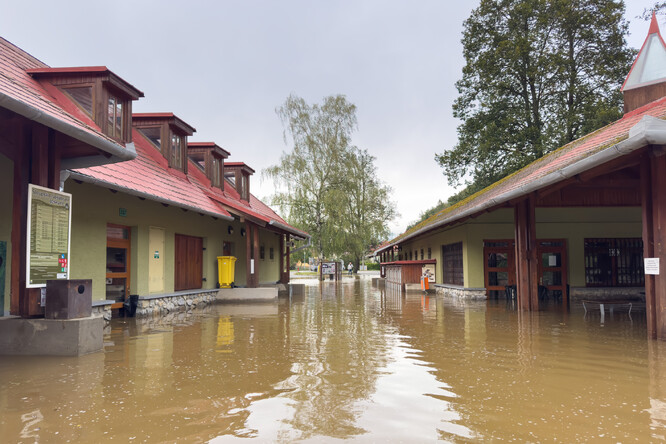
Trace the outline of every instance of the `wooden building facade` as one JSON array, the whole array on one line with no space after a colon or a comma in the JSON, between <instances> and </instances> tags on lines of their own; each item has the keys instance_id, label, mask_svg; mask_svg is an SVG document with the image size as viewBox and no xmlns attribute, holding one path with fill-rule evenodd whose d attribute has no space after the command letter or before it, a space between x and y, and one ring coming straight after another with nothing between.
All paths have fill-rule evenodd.
<instances>
[{"instance_id":1,"label":"wooden building facade","mask_svg":"<svg viewBox=\"0 0 666 444\"><path fill-rule=\"evenodd\" d=\"M666 214L666 78L658 68L665 63L666 46L653 16L648 36L622 88L625 98L625 114L621 119L562 147L521 170L454 206L447 208L379 248L376 252L383 262L413 260L424 250L437 261L437 280L439 292L465 297L516 297L521 310L540 310L553 301L565 309L571 298L645 298L649 338L666 339L666 272L666 233L662 223ZM657 274L646 274L643 263L646 258L662 266Z\"/></svg>"}]
</instances>

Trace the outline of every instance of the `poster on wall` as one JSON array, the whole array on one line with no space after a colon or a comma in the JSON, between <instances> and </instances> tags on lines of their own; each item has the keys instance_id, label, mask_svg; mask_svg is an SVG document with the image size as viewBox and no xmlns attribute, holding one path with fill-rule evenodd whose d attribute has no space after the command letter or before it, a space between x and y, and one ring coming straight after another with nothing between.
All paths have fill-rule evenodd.
<instances>
[{"instance_id":1,"label":"poster on wall","mask_svg":"<svg viewBox=\"0 0 666 444\"><path fill-rule=\"evenodd\" d=\"M47 279L69 279L71 220L71 194L29 184L28 194L27 247L26 285L28 288L45 287Z\"/></svg>"},{"instance_id":2,"label":"poster on wall","mask_svg":"<svg viewBox=\"0 0 666 444\"><path fill-rule=\"evenodd\" d=\"M422 266L422 276L427 277L429 282L432 283L436 282L435 281L435 264L426 264Z\"/></svg>"},{"instance_id":3,"label":"poster on wall","mask_svg":"<svg viewBox=\"0 0 666 444\"><path fill-rule=\"evenodd\" d=\"M321 265L321 274L324 275L335 274L336 272L336 263L334 262L323 262Z\"/></svg>"}]
</instances>

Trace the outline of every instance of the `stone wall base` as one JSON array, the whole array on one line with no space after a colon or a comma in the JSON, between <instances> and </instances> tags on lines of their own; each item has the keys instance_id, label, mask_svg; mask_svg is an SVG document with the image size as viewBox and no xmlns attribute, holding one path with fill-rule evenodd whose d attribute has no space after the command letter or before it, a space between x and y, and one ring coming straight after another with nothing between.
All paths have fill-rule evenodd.
<instances>
[{"instance_id":1,"label":"stone wall base","mask_svg":"<svg viewBox=\"0 0 666 444\"><path fill-rule=\"evenodd\" d=\"M103 349L103 337L104 319L98 315L84 318L74 319L27 319L15 317L5 318L0 318L0 354L9 355L27 355L78 356L99 351Z\"/></svg>"},{"instance_id":2,"label":"stone wall base","mask_svg":"<svg viewBox=\"0 0 666 444\"><path fill-rule=\"evenodd\" d=\"M435 289L437 294L442 296L447 297L458 299L473 300L486 300L487 298L485 289L477 288L471 288L440 286L436 286Z\"/></svg>"},{"instance_id":3,"label":"stone wall base","mask_svg":"<svg viewBox=\"0 0 666 444\"><path fill-rule=\"evenodd\" d=\"M140 317L154 316L159 315L164 316L176 312L188 311L197 307L201 307L213 303L216 299L218 292L209 292L167 295L158 297L151 296L145 297L140 296L135 316Z\"/></svg>"}]
</instances>

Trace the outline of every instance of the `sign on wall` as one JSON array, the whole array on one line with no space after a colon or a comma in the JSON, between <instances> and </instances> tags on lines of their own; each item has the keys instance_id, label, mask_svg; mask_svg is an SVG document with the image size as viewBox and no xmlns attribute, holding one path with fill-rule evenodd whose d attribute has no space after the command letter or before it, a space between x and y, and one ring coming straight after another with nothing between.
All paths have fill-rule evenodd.
<instances>
[{"instance_id":1,"label":"sign on wall","mask_svg":"<svg viewBox=\"0 0 666 444\"><path fill-rule=\"evenodd\" d=\"M29 184L28 195L26 284L27 288L45 287L48 279L69 279L71 219L71 194Z\"/></svg>"},{"instance_id":2,"label":"sign on wall","mask_svg":"<svg viewBox=\"0 0 666 444\"><path fill-rule=\"evenodd\" d=\"M427 278L430 283L434 283L435 281L435 265L437 264L424 264L422 267L422 276L428 277Z\"/></svg>"}]
</instances>

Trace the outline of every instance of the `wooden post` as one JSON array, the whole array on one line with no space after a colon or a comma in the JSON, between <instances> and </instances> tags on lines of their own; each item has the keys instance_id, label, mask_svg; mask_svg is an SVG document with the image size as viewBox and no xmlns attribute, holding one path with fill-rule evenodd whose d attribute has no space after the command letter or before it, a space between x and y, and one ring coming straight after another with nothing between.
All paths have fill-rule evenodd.
<instances>
[{"instance_id":1,"label":"wooden post","mask_svg":"<svg viewBox=\"0 0 666 444\"><path fill-rule=\"evenodd\" d=\"M256 224L252 224L253 232L253 248L254 268L254 272L252 282L252 288L255 288L259 286L259 270L260 258L259 249L260 245L259 238L259 228Z\"/></svg>"},{"instance_id":2,"label":"wooden post","mask_svg":"<svg viewBox=\"0 0 666 444\"><path fill-rule=\"evenodd\" d=\"M285 235L280 234L279 239L279 282L282 284L287 284L289 280L285 281L285 272L284 268L285 260Z\"/></svg>"},{"instance_id":3,"label":"wooden post","mask_svg":"<svg viewBox=\"0 0 666 444\"><path fill-rule=\"evenodd\" d=\"M641 202L642 204L642 222L643 256L646 258L654 257L654 239L653 216L652 185L651 159L647 154L641 158L640 171ZM645 275L645 282L646 310L648 338L657 339L656 322L655 276L650 275Z\"/></svg>"},{"instance_id":4,"label":"wooden post","mask_svg":"<svg viewBox=\"0 0 666 444\"><path fill-rule=\"evenodd\" d=\"M660 265L660 274L652 277L654 284L654 293L653 307L656 338L664 340L666 337L666 190L666 155L660 153L651 159L652 197L652 213L653 253L652 257L659 259ZM646 289L646 308L647 306L647 287Z\"/></svg>"},{"instance_id":5,"label":"wooden post","mask_svg":"<svg viewBox=\"0 0 666 444\"><path fill-rule=\"evenodd\" d=\"M246 249L246 285L248 288L252 288L253 279L252 268L253 250L251 237L252 239L252 226L250 222L246 220L245 225Z\"/></svg>"},{"instance_id":6,"label":"wooden post","mask_svg":"<svg viewBox=\"0 0 666 444\"><path fill-rule=\"evenodd\" d=\"M516 263L516 274L517 294L518 304L521 309L527 311L539 309L538 292L538 279L536 251L535 197L533 193L524 200L516 204L514 212Z\"/></svg>"},{"instance_id":7,"label":"wooden post","mask_svg":"<svg viewBox=\"0 0 666 444\"><path fill-rule=\"evenodd\" d=\"M290 235L286 235L286 249L285 253L286 261L286 271L285 269L286 282L287 284L290 280Z\"/></svg>"}]
</instances>

